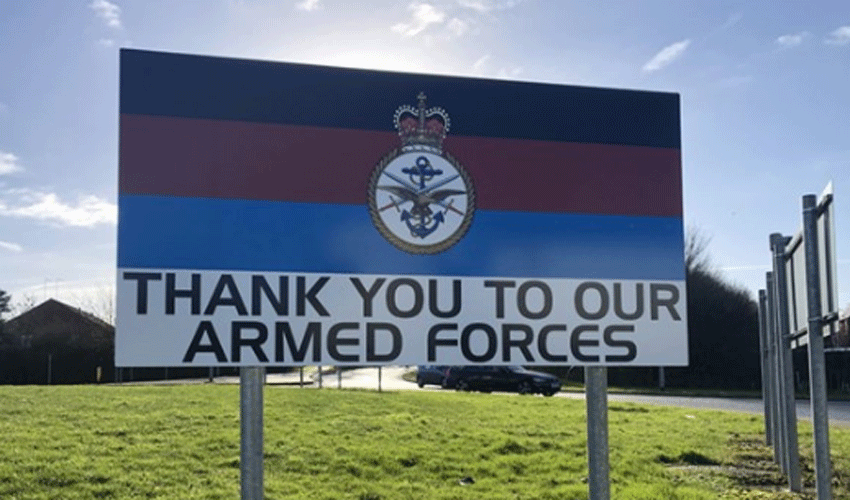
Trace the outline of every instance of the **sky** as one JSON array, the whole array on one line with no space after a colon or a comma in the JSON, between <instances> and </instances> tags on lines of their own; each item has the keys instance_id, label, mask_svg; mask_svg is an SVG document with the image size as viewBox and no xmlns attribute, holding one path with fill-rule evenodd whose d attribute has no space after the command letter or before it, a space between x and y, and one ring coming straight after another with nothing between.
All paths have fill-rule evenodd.
<instances>
[{"instance_id":1,"label":"sky","mask_svg":"<svg viewBox=\"0 0 850 500\"><path fill-rule=\"evenodd\" d=\"M850 1L669 1L455 0L354 2L329 0L47 0L39 2L0 0L0 288L12 294L12 304L19 308L53 297L104 315L110 306L116 267L119 48L127 48L374 69L590 86L674 92L681 95L682 158L685 225L708 239L708 255L724 279L757 295L771 261L768 242L770 233L795 234L801 226L801 196L820 193L830 180L834 182L839 305L850 305L850 95Z\"/></svg>"}]
</instances>

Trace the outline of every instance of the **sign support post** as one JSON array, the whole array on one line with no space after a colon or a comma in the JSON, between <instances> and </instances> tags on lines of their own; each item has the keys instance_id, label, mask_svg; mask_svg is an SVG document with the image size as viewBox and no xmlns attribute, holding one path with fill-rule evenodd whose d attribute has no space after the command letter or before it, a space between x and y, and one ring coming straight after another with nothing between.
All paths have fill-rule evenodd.
<instances>
[{"instance_id":1,"label":"sign support post","mask_svg":"<svg viewBox=\"0 0 850 500\"><path fill-rule=\"evenodd\" d=\"M782 405L782 394L779 373L778 343L776 333L776 322L775 311L776 305L773 272L769 270L766 274L766 286L767 306L766 310L767 340L769 352L769 377L768 382L770 386L772 397L771 404L772 438L774 453L774 461L781 467L784 473L783 456L784 428L783 421L780 417Z\"/></svg>"},{"instance_id":2,"label":"sign support post","mask_svg":"<svg viewBox=\"0 0 850 500\"><path fill-rule=\"evenodd\" d=\"M240 410L241 432L240 461L241 483L241 500L263 500L264 495L263 466L263 386L265 367L241 367L240 372Z\"/></svg>"},{"instance_id":3,"label":"sign support post","mask_svg":"<svg viewBox=\"0 0 850 500\"><path fill-rule=\"evenodd\" d=\"M817 230L818 203L815 195L805 195L802 202L803 208L803 230L805 249L808 314L808 338L810 401L813 421L816 486L818 500L831 500L831 468L829 452L829 438L823 334L823 324L821 308L820 278Z\"/></svg>"},{"instance_id":4,"label":"sign support post","mask_svg":"<svg viewBox=\"0 0 850 500\"><path fill-rule=\"evenodd\" d=\"M608 426L607 403L607 368L603 366L587 366L585 370L586 402L587 410L587 438L589 471L588 480L590 500L610 500L609 469Z\"/></svg>"},{"instance_id":5,"label":"sign support post","mask_svg":"<svg viewBox=\"0 0 850 500\"><path fill-rule=\"evenodd\" d=\"M766 319L767 313L767 298L765 290L759 290L759 332L761 369L762 391L764 410L765 432L765 441L768 446L772 445L772 429L773 425L771 408L773 398L771 392L770 363L768 327Z\"/></svg>"},{"instance_id":6,"label":"sign support post","mask_svg":"<svg viewBox=\"0 0 850 500\"><path fill-rule=\"evenodd\" d=\"M794 379L793 370L793 360L789 328L788 311L788 296L785 260L785 249L790 239L778 233L773 233L770 237L774 260L774 283L775 289L778 345L781 364L781 372L779 376L783 383L784 394L781 398L784 402L784 415L779 416L785 420L785 425L787 430L786 453L787 471L790 491L795 492L801 491L801 477L799 457Z\"/></svg>"}]
</instances>

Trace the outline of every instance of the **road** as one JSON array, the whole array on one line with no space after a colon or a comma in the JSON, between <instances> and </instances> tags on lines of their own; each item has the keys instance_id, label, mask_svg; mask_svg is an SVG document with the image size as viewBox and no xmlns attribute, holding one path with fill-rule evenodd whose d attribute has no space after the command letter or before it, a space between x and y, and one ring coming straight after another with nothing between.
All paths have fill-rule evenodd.
<instances>
[{"instance_id":1,"label":"road","mask_svg":"<svg viewBox=\"0 0 850 500\"><path fill-rule=\"evenodd\" d=\"M763 414L763 404L762 399L695 397L620 394L608 394L608 402L625 402L690 408L713 409L758 414ZM378 368L363 368L361 369L347 370L339 374L324 374L323 379L323 388L352 388L379 389ZM416 385L403 379L402 375L411 369L404 367L382 367L380 385L382 390L443 390L435 386L427 386L423 389L419 389ZM830 401L828 412L830 425L850 426L850 401ZM811 410L809 400L797 400L797 415L799 419L810 420ZM269 375L269 384L298 382L298 373L294 375ZM575 399L584 399L584 393L562 392L556 396Z\"/></svg>"}]
</instances>

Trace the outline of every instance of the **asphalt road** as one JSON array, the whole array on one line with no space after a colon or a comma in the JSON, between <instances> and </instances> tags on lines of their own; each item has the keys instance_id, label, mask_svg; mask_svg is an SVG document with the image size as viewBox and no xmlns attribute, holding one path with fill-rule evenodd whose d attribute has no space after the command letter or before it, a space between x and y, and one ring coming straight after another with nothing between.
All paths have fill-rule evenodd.
<instances>
[{"instance_id":1,"label":"asphalt road","mask_svg":"<svg viewBox=\"0 0 850 500\"><path fill-rule=\"evenodd\" d=\"M763 414L764 409L762 399L695 397L663 396L656 395L608 394L608 402L625 402L690 408L713 409L758 414ZM332 373L323 375L322 386L328 388L350 388L379 389L379 372L377 368L364 368L344 371L340 374ZM411 368L401 367L383 367L381 370L380 385L381 390L443 390L435 386L427 386L423 389L419 389L416 384L403 380L402 375ZM830 424L850 427L850 401L829 401L828 413ZM299 382L298 372L293 375L269 375L268 381L270 384ZM799 419L810 419L811 411L809 400L797 400L797 415ZM557 397L584 399L584 393L560 392ZM313 385L316 385L314 376Z\"/></svg>"}]
</instances>

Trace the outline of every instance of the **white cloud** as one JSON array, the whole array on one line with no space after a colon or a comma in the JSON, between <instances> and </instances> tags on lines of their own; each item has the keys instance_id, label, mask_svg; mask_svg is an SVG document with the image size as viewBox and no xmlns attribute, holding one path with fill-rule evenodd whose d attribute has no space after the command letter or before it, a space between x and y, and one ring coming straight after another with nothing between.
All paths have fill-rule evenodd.
<instances>
[{"instance_id":1,"label":"white cloud","mask_svg":"<svg viewBox=\"0 0 850 500\"><path fill-rule=\"evenodd\" d=\"M690 39L686 39L672 44L664 48L659 52L643 66L642 70L647 73L656 71L662 69L681 57L690 44Z\"/></svg>"},{"instance_id":2,"label":"white cloud","mask_svg":"<svg viewBox=\"0 0 850 500\"><path fill-rule=\"evenodd\" d=\"M823 42L830 45L837 45L839 46L850 45L850 25L844 26L838 28L829 34L829 36Z\"/></svg>"},{"instance_id":3,"label":"white cloud","mask_svg":"<svg viewBox=\"0 0 850 500\"><path fill-rule=\"evenodd\" d=\"M459 37L466 33L469 28L469 24L466 22L456 18L453 18L447 23L446 28L454 35Z\"/></svg>"},{"instance_id":4,"label":"white cloud","mask_svg":"<svg viewBox=\"0 0 850 500\"><path fill-rule=\"evenodd\" d=\"M789 48L797 46L803 43L804 39L809 35L808 32L803 31L795 34L788 34L780 36L775 40L776 44L783 48Z\"/></svg>"},{"instance_id":5,"label":"white cloud","mask_svg":"<svg viewBox=\"0 0 850 500\"><path fill-rule=\"evenodd\" d=\"M111 28L117 29L121 28L122 24L120 18L121 9L118 5L107 0L93 0L89 7L95 12L98 17L102 19L107 26Z\"/></svg>"},{"instance_id":6,"label":"white cloud","mask_svg":"<svg viewBox=\"0 0 850 500\"><path fill-rule=\"evenodd\" d=\"M99 46L106 48L111 48L115 46L115 41L112 39L101 38L97 42Z\"/></svg>"},{"instance_id":7,"label":"white cloud","mask_svg":"<svg viewBox=\"0 0 850 500\"><path fill-rule=\"evenodd\" d=\"M300 10L308 11L313 11L318 9L321 7L320 0L304 0L296 4L296 8Z\"/></svg>"},{"instance_id":8,"label":"white cloud","mask_svg":"<svg viewBox=\"0 0 850 500\"><path fill-rule=\"evenodd\" d=\"M488 53L474 62L472 66L472 70L477 73L481 73L487 63L491 57Z\"/></svg>"},{"instance_id":9,"label":"white cloud","mask_svg":"<svg viewBox=\"0 0 850 500\"><path fill-rule=\"evenodd\" d=\"M117 206L104 199L92 195L80 196L74 204L62 202L56 194L36 191L28 189L8 189L0 194L0 216L29 219L56 224L61 226L84 227L91 227L102 224L116 225L117 221Z\"/></svg>"},{"instance_id":10,"label":"white cloud","mask_svg":"<svg viewBox=\"0 0 850 500\"><path fill-rule=\"evenodd\" d=\"M0 150L0 175L5 175L17 172L23 170L18 163L19 158L16 155Z\"/></svg>"},{"instance_id":11,"label":"white cloud","mask_svg":"<svg viewBox=\"0 0 850 500\"><path fill-rule=\"evenodd\" d=\"M439 24L444 22L446 16L445 12L428 3L415 3L409 5L408 9L412 12L412 18L410 22L406 23L399 23L391 27L392 31L400 34L406 37L411 37L416 35L426 29L433 24Z\"/></svg>"},{"instance_id":12,"label":"white cloud","mask_svg":"<svg viewBox=\"0 0 850 500\"><path fill-rule=\"evenodd\" d=\"M0 240L0 249L4 249L13 252L22 252L23 248L20 245L13 243Z\"/></svg>"},{"instance_id":13,"label":"white cloud","mask_svg":"<svg viewBox=\"0 0 850 500\"><path fill-rule=\"evenodd\" d=\"M480 13L487 13L496 10L506 10L514 7L520 4L523 0L504 0L500 1L488 0L457 0L458 5L464 8L474 10Z\"/></svg>"}]
</instances>

